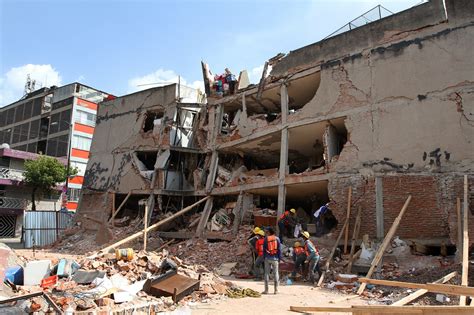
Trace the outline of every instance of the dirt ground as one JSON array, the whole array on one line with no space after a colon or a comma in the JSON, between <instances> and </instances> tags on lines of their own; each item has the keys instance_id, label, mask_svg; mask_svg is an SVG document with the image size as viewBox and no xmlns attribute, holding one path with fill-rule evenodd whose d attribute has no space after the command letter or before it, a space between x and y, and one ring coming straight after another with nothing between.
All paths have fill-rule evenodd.
<instances>
[{"instance_id":1,"label":"dirt ground","mask_svg":"<svg viewBox=\"0 0 474 315\"><path fill-rule=\"evenodd\" d=\"M349 295L342 294L336 291L326 289L314 288L308 285L302 284L294 284L289 286L283 284L279 288L279 294L273 295L273 286L270 286L270 295L264 295L260 298L227 299L213 304L202 304L190 306L191 314L203 315L212 314L257 314L261 315L266 314L297 314L289 311L289 306L336 306L359 305L367 305L366 301L359 298L343 301L333 305L329 302ZM230 277L226 279L235 283L240 286L253 289L261 293L264 288L263 282L259 281L237 279ZM321 314L333 314L331 313L318 313ZM339 314L347 314L345 313L336 313Z\"/></svg>"}]
</instances>

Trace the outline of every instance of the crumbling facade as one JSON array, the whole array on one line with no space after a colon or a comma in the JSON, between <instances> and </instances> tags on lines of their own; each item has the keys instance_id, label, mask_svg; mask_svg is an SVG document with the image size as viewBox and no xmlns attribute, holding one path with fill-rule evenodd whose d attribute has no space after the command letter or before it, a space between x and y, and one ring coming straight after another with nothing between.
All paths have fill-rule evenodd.
<instances>
[{"instance_id":1,"label":"crumbling facade","mask_svg":"<svg viewBox=\"0 0 474 315\"><path fill-rule=\"evenodd\" d=\"M272 71L259 84L241 88L231 95L214 97L210 94L206 104L197 100L192 91L175 85L147 90L102 103L94 136L78 218L85 214L106 222L123 201L126 209L140 211L138 200L145 198L157 216L190 204L203 195L213 196L204 205L198 222L186 222L190 226L197 225L196 235L204 235L210 217L220 208L229 208L235 227L252 211L269 208L281 213L289 207L298 208L298 217L310 225L313 212L330 200L332 215L325 232L340 229L346 216L349 186L352 190L350 222L354 222L357 206L362 208L361 232L375 238L384 236L409 194L414 197L396 233L406 239L429 240L433 243L456 239L456 197L462 197L462 176L468 173L470 188L474 183L474 66L472 59L474 28L474 4L470 1L433 0L378 21L269 60ZM187 103L181 96L185 92L194 99Z\"/></svg>"}]
</instances>

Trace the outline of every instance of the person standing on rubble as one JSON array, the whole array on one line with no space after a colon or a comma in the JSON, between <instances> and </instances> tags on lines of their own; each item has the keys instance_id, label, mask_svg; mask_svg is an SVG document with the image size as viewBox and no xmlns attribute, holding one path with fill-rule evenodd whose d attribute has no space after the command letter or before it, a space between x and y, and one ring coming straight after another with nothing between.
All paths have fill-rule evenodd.
<instances>
[{"instance_id":1,"label":"person standing on rubble","mask_svg":"<svg viewBox=\"0 0 474 315\"><path fill-rule=\"evenodd\" d=\"M273 228L269 227L266 232L266 236L264 240L263 248L264 262L264 280L265 288L262 294L268 294L269 292L268 286L270 275L270 271L273 270L274 284L274 294L278 294L279 278L279 263L282 257L281 246L280 239L276 236Z\"/></svg>"},{"instance_id":2,"label":"person standing on rubble","mask_svg":"<svg viewBox=\"0 0 474 315\"><path fill-rule=\"evenodd\" d=\"M254 264L254 268L253 272L255 276L255 280L258 281L258 280L262 280L262 270L264 266L264 249L265 233L263 230L259 230L257 233L258 238L255 244L256 254L257 252L257 257Z\"/></svg>"},{"instance_id":3,"label":"person standing on rubble","mask_svg":"<svg viewBox=\"0 0 474 315\"><path fill-rule=\"evenodd\" d=\"M307 258L306 252L305 249L300 242L296 241L294 245L293 252L294 269L292 273L292 278L295 278L297 273L301 270L301 273L303 276L304 272L304 265Z\"/></svg>"},{"instance_id":4,"label":"person standing on rubble","mask_svg":"<svg viewBox=\"0 0 474 315\"><path fill-rule=\"evenodd\" d=\"M251 250L252 256L252 266L250 267L250 271L253 272L254 272L255 268L255 264L257 256L256 243L259 237L259 232L261 231L264 233L263 230L262 230L258 227L258 226L254 228L253 233L248 239L247 242Z\"/></svg>"},{"instance_id":5,"label":"person standing on rubble","mask_svg":"<svg viewBox=\"0 0 474 315\"><path fill-rule=\"evenodd\" d=\"M309 263L308 273L310 282L315 283L315 272L318 272L319 277L321 277L322 272L320 271L319 264L320 257L319 252L317 248L310 239L310 235L308 231L304 231L300 234L302 234L305 240L305 247L304 245L305 252L307 257L306 262Z\"/></svg>"},{"instance_id":6,"label":"person standing on rubble","mask_svg":"<svg viewBox=\"0 0 474 315\"><path fill-rule=\"evenodd\" d=\"M288 211L288 210L283 213L279 219L278 224L279 232L279 236L280 240L283 240L283 237L285 233L287 237L291 237L291 235L294 231L294 229L296 225L296 211L293 207L292 209Z\"/></svg>"}]
</instances>

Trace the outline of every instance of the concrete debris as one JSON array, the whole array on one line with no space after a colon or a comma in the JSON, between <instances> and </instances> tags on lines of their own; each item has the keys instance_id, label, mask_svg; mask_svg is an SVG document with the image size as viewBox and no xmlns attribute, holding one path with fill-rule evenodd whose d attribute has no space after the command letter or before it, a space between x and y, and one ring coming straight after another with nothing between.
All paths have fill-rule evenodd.
<instances>
[{"instance_id":1,"label":"concrete debris","mask_svg":"<svg viewBox=\"0 0 474 315\"><path fill-rule=\"evenodd\" d=\"M26 257L24 282L31 285L17 285L15 295L22 295L39 291L43 289L62 310L76 311L113 312L142 308L155 312L173 310L179 305L184 305L188 303L221 299L233 285L201 265L192 265L186 264L180 259L171 255L165 249L160 252L143 252L135 251L133 257L130 261L119 260L112 254L107 254L102 257L92 259L80 256L76 257L79 270L69 269L73 276L59 278L55 273L58 269L57 265L50 269L52 261L62 265L66 259L59 258L54 260L36 260L30 257ZM171 297L167 297L152 290L152 294L145 293L144 284L150 279L165 274L171 270L183 279L195 279L198 284L192 291L182 293L182 299L176 304ZM27 302L18 303L12 307L20 307L24 312L44 314L51 308L43 296L27 299ZM42 281L49 283L41 288L38 284Z\"/></svg>"}]
</instances>

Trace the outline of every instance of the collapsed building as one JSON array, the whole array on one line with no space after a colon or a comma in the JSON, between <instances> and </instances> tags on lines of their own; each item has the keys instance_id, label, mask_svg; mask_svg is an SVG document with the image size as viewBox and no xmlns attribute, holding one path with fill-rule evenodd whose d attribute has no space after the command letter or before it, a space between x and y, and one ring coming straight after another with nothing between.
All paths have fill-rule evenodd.
<instances>
[{"instance_id":1,"label":"collapsed building","mask_svg":"<svg viewBox=\"0 0 474 315\"><path fill-rule=\"evenodd\" d=\"M231 220L234 233L241 222L263 213L280 214L287 208L296 208L301 221L310 224L315 210L331 200L331 215L323 229L324 233L340 229L347 213L347 203L362 210L361 232L375 238L383 238L410 193L413 199L397 231L399 237L435 244L456 242L456 198L463 194L463 175L468 174L470 188L474 180L474 66L471 59L474 48L474 5L471 1L433 0L372 23L273 58L267 62L260 82L256 85L236 84L230 93L213 94L208 65L203 66L207 100L193 90L177 84L142 91L101 103L77 217L93 230L99 221L106 223L120 209L117 217L143 215L143 199L151 210L150 217L167 216L205 196L212 196L194 211L199 214L197 221L186 217L181 225L198 227L194 233L158 232L173 238L198 236L220 238L207 230L220 230L219 225ZM356 210L350 214L353 223Z\"/></svg>"}]
</instances>

